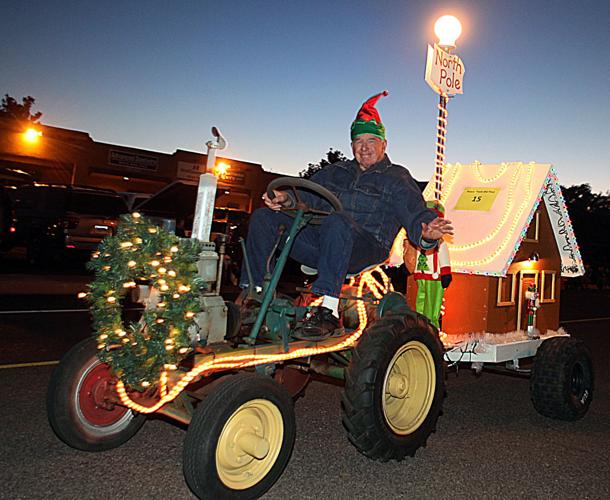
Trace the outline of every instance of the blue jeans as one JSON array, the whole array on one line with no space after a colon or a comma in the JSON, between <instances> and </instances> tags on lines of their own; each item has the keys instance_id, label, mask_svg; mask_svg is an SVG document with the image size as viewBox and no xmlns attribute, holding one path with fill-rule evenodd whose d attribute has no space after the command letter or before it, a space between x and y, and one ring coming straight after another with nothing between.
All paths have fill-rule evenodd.
<instances>
[{"instance_id":1,"label":"blue jeans","mask_svg":"<svg viewBox=\"0 0 610 500\"><path fill-rule=\"evenodd\" d=\"M318 270L318 277L312 285L312 291L317 294L338 297L347 273L354 274L371 265L386 260L389 252L378 243L374 237L357 225L349 215L335 212L325 217L320 225L308 224L296 234L290 256L297 261ZM254 284L262 287L267 259L277 239L279 226L284 224L287 232L294 219L284 213L265 208L259 208L253 212L250 220L246 247ZM244 287L248 286L248 277L243 263L240 286Z\"/></svg>"}]
</instances>

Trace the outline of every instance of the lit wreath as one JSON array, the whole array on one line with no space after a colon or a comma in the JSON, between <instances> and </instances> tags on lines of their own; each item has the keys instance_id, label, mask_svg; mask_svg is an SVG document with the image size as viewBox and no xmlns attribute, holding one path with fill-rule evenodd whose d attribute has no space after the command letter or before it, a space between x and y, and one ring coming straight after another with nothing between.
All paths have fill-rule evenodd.
<instances>
[{"instance_id":1,"label":"lit wreath","mask_svg":"<svg viewBox=\"0 0 610 500\"><path fill-rule=\"evenodd\" d=\"M88 268L95 272L95 278L89 286L89 291L86 295L90 303L100 360L109 365L113 374L129 387L141 391L157 384L161 371L176 369L178 363L193 349L188 330L195 325L195 316L201 310L199 293L206 285L197 273L197 263L201 249L201 243L193 239L182 239L156 226L137 213L122 216L116 235L104 239L88 264ZM139 322L123 322L121 300L131 288L135 287L145 282L158 292L158 302L152 301L145 309Z\"/></svg>"}]
</instances>

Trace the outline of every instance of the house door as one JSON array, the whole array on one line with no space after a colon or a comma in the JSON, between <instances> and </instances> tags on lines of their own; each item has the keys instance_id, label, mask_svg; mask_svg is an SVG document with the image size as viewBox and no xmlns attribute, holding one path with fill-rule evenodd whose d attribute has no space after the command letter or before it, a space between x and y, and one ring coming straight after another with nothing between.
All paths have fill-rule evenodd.
<instances>
[{"instance_id":1,"label":"house door","mask_svg":"<svg viewBox=\"0 0 610 500\"><path fill-rule=\"evenodd\" d=\"M517 323L517 328L526 331L527 329L527 301L525 294L529 286L534 285L538 288L538 276L537 272L527 271L521 271L519 274L518 302Z\"/></svg>"}]
</instances>

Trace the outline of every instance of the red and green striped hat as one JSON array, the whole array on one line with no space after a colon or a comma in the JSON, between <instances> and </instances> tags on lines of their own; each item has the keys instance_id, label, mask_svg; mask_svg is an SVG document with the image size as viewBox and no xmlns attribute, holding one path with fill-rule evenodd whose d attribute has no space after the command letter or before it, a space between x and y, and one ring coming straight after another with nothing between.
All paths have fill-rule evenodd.
<instances>
[{"instance_id":1,"label":"red and green striped hat","mask_svg":"<svg viewBox=\"0 0 610 500\"><path fill-rule=\"evenodd\" d=\"M351 140L353 140L360 135L367 134L371 134L378 137L384 141L386 138L386 133L384 125L382 123L378 112L374 106L381 97L389 94L387 90L384 91L368 99L362 106L358 112L355 120L351 125Z\"/></svg>"}]
</instances>

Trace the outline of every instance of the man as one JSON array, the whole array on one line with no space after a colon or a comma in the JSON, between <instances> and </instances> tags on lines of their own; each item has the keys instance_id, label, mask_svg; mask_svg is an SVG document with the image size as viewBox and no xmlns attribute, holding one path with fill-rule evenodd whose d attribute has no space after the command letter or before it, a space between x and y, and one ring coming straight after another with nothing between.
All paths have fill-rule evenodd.
<instances>
[{"instance_id":1,"label":"man","mask_svg":"<svg viewBox=\"0 0 610 500\"><path fill-rule=\"evenodd\" d=\"M312 285L312 292L324 297L321 306L314 308L294 334L297 338L320 339L342 331L338 311L340 290L347 273L356 273L369 266L386 260L398 231L404 226L413 241L423 248L434 248L444 234L453 234L450 221L437 217L426 206L418 187L405 167L392 164L385 152L387 145L385 130L375 106L380 97L389 94L385 91L372 97L363 104L351 126L351 136L354 159L333 164L316 173L311 180L325 187L336 195L343 204L343 212L336 212L324 218L320 225L306 225L295 238L290 257L308 266L318 268L318 277ZM267 257L273 249L280 224L289 227L292 219L280 209L293 207L295 202L290 192L276 190L272 199L265 194L263 199L267 207L256 210L251 216L247 242L247 249L254 285L258 287L262 285ZM312 193L300 191L300 198L311 208L328 209L328 203ZM242 272L241 287L248 286L246 273Z\"/></svg>"}]
</instances>

